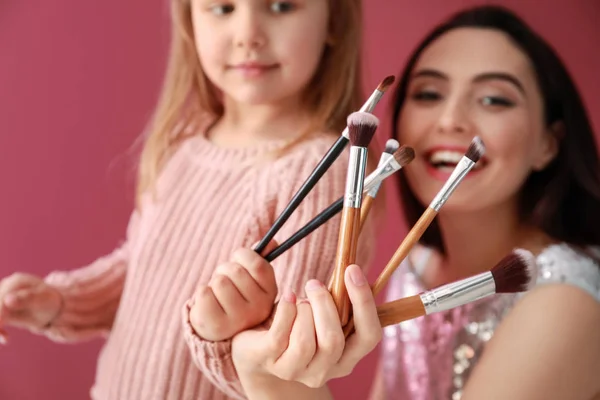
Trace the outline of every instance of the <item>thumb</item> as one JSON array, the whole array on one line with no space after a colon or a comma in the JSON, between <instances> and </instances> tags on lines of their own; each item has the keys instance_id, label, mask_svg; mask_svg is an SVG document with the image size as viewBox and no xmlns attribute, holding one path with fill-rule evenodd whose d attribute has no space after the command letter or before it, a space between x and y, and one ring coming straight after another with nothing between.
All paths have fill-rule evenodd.
<instances>
[{"instance_id":1,"label":"thumb","mask_svg":"<svg viewBox=\"0 0 600 400\"><path fill-rule=\"evenodd\" d=\"M368 326L380 326L376 308L375 300L370 286L361 268L357 265L350 265L345 272L345 282L347 290L352 306L355 325L357 332L362 326L362 329L368 329Z\"/></svg>"}]
</instances>

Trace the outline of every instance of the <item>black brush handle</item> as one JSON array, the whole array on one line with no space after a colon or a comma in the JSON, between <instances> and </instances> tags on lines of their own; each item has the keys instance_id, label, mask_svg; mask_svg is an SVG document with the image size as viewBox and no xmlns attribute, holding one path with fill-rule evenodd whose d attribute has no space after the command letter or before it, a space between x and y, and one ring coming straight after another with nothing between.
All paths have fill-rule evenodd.
<instances>
[{"instance_id":1,"label":"black brush handle","mask_svg":"<svg viewBox=\"0 0 600 400\"><path fill-rule=\"evenodd\" d=\"M319 180L343 151L349 140L341 135L328 151L285 208L275 221L269 230L254 249L260 255L279 230L303 200L313 188Z\"/></svg>"},{"instance_id":2,"label":"black brush handle","mask_svg":"<svg viewBox=\"0 0 600 400\"><path fill-rule=\"evenodd\" d=\"M274 260L294 245L303 239L338 213L343 209L343 196L335 202L305 225L288 239L265 256L265 259L269 262Z\"/></svg>"}]
</instances>

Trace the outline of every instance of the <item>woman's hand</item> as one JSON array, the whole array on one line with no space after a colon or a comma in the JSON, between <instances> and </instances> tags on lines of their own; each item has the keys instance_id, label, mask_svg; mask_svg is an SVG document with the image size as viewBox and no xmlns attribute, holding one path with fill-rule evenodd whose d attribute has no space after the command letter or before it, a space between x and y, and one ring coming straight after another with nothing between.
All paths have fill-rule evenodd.
<instances>
[{"instance_id":1,"label":"woman's hand","mask_svg":"<svg viewBox=\"0 0 600 400\"><path fill-rule=\"evenodd\" d=\"M263 398L289 396L285 399L298 398L298 386L289 385L294 382L299 382L310 388L320 388L330 379L349 375L357 363L374 349L382 337L382 331L377 314L375 302L366 279L359 266L353 265L346 270L345 282L352 305L355 324L355 333L345 340L337 309L330 294L322 283L312 280L306 284L307 300L296 301L294 294L284 295L277 308L273 322L269 329L245 331L234 337L232 354L237 371L249 395Z\"/></svg>"}]
</instances>

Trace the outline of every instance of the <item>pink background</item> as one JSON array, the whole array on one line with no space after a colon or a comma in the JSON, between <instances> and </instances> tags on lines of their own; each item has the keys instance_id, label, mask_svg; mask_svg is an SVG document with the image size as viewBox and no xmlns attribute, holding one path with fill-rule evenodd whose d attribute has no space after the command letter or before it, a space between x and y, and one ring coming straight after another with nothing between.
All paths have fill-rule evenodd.
<instances>
[{"instance_id":1,"label":"pink background","mask_svg":"<svg viewBox=\"0 0 600 400\"><path fill-rule=\"evenodd\" d=\"M163 70L168 38L168 8L165 1L149 2L140 0L88 2L75 0L48 2L3 1L0 6L0 180L3 189L0 201L0 277L20 270L43 275L54 269L68 269L83 265L112 250L123 235L128 214L132 206L133 162L130 156L132 143L141 131L153 107ZM20 331L11 330L11 345L0 349L0 398L8 400L65 399L89 398L100 341L76 345L59 345ZM574 75L590 110L600 110L599 56L595 44L600 36L600 5L594 0L560 1L504 0L518 11L557 47ZM369 91L386 75L398 74L408 53L432 24L458 8L482 1L431 0L420 2L409 0L365 0L367 59L366 82ZM338 398L362 399L366 397L377 353L356 368L353 378L335 381L332 386ZM382 230L381 249L376 268L380 267L392 253L404 230L401 224L391 225ZM379 117L388 111L388 98L376 109ZM600 128L600 111L592 112L595 127ZM399 221L398 213L394 210L388 220ZM396 200L393 191L387 190L389 202Z\"/></svg>"}]
</instances>

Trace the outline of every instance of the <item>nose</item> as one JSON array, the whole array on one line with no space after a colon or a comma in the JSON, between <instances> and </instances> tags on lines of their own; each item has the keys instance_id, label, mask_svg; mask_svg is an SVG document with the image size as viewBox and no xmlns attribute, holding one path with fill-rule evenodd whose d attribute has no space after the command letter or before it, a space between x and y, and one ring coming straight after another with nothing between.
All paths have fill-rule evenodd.
<instances>
[{"instance_id":1,"label":"nose","mask_svg":"<svg viewBox=\"0 0 600 400\"><path fill-rule=\"evenodd\" d=\"M441 133L467 133L470 129L470 124L467 106L457 99L449 100L445 103L438 122L438 131Z\"/></svg>"},{"instance_id":2,"label":"nose","mask_svg":"<svg viewBox=\"0 0 600 400\"><path fill-rule=\"evenodd\" d=\"M236 30L235 40L235 44L238 48L254 50L261 48L267 44L267 36L264 28L264 21L259 12L249 7L248 8L240 11L234 25L234 29Z\"/></svg>"}]
</instances>

